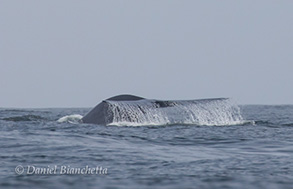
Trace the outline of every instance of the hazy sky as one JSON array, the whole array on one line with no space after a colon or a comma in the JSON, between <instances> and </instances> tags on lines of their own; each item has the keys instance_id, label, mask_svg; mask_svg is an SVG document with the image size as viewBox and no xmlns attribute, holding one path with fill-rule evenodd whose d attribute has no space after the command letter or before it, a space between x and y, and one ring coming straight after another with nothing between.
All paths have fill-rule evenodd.
<instances>
[{"instance_id":1,"label":"hazy sky","mask_svg":"<svg viewBox=\"0 0 293 189\"><path fill-rule=\"evenodd\" d=\"M0 0L0 107L92 107L105 98L124 93L133 94L149 98L164 99L191 99L221 97L232 97L240 104L293 104L293 0L254 0L230 1L162 0L145 1L133 0L107 0L103 1L93 0L49 0L45 1L35 0Z\"/></svg>"}]
</instances>

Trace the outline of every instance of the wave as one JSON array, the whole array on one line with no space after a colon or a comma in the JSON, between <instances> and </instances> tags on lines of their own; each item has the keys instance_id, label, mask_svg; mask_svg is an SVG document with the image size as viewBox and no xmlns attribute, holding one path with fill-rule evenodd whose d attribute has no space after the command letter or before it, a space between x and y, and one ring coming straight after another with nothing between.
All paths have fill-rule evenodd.
<instances>
[{"instance_id":1,"label":"wave","mask_svg":"<svg viewBox=\"0 0 293 189\"><path fill-rule=\"evenodd\" d=\"M259 120L255 121L254 120L255 125L263 126L276 127L285 126L292 127L293 125L293 123L279 123L267 121Z\"/></svg>"},{"instance_id":2,"label":"wave","mask_svg":"<svg viewBox=\"0 0 293 189\"><path fill-rule=\"evenodd\" d=\"M81 123L81 120L83 116L78 114L72 114L74 115L70 115L64 116L58 119L57 122L62 123L71 123L75 124L77 123Z\"/></svg>"},{"instance_id":3,"label":"wave","mask_svg":"<svg viewBox=\"0 0 293 189\"><path fill-rule=\"evenodd\" d=\"M8 121L13 121L17 122L24 121L37 121L46 120L46 118L36 115L24 115L22 116L15 116L11 117L3 118L3 120Z\"/></svg>"}]
</instances>

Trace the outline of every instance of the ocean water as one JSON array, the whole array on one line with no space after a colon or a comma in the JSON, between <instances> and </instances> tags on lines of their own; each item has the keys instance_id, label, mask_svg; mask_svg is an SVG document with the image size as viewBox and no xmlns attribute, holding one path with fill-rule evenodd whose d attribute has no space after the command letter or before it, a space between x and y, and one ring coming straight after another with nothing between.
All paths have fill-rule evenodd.
<instances>
[{"instance_id":1,"label":"ocean water","mask_svg":"<svg viewBox=\"0 0 293 189\"><path fill-rule=\"evenodd\" d=\"M181 124L142 126L107 126L79 123L80 115L85 115L90 108L64 109L0 109L0 188L122 188L226 188L293 188L293 106L289 105L272 106L264 105L246 105L239 108L244 122L222 125L204 125Z\"/></svg>"}]
</instances>

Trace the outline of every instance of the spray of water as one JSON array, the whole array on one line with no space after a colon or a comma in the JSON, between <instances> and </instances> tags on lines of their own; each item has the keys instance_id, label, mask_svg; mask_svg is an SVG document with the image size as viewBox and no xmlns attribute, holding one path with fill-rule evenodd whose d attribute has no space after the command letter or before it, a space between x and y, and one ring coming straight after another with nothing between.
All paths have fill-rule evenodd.
<instances>
[{"instance_id":1,"label":"spray of water","mask_svg":"<svg viewBox=\"0 0 293 189\"><path fill-rule=\"evenodd\" d=\"M169 101L166 106L161 106L154 100L123 101L106 101L109 105L108 113L113 115L113 121L108 125L127 125L131 126L152 125L186 124L201 125L230 125L243 124L244 122L240 112L240 108L234 103L229 99L210 99L208 100L180 101Z\"/></svg>"},{"instance_id":2,"label":"spray of water","mask_svg":"<svg viewBox=\"0 0 293 189\"><path fill-rule=\"evenodd\" d=\"M62 117L57 120L57 122L62 123L71 123L76 124L80 123L83 116L78 114L72 114L74 115L69 115Z\"/></svg>"}]
</instances>

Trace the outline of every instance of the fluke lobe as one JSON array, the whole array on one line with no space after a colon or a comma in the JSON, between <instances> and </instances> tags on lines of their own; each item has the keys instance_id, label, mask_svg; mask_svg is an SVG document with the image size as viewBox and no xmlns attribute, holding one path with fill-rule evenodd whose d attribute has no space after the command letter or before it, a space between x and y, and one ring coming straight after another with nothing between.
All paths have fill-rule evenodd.
<instances>
[{"instance_id":1,"label":"fluke lobe","mask_svg":"<svg viewBox=\"0 0 293 189\"><path fill-rule=\"evenodd\" d=\"M107 125L113 122L114 117L113 119L114 114L111 108L111 104L110 106L111 101L136 101L144 99L144 98L132 95L118 95L105 100L104 100L95 107L88 113L82 118L82 122L85 123L89 123L103 125Z\"/></svg>"}]
</instances>

